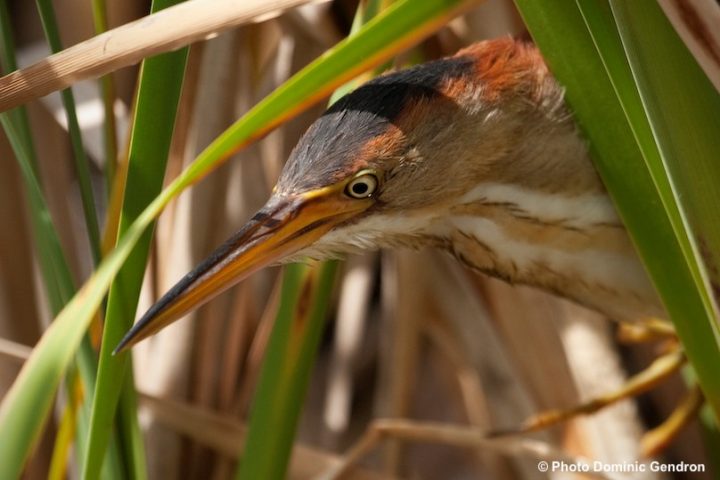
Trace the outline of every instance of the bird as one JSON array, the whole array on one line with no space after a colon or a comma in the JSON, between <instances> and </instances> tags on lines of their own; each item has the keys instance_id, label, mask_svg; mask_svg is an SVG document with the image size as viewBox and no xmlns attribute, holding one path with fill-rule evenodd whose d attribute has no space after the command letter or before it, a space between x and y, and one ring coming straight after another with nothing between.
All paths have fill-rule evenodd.
<instances>
[{"instance_id":1,"label":"bird","mask_svg":"<svg viewBox=\"0 0 720 480\"><path fill-rule=\"evenodd\" d=\"M530 285L571 300L619 321L665 316L663 307L627 232L590 158L587 140L582 135L564 98L564 89L552 75L537 48L532 43L507 37L474 43L454 55L386 73L363 84L330 106L308 129L292 151L266 204L239 230L166 293L136 323L118 345L116 352L124 351L265 266L307 259L325 259L369 250L432 247L446 251L469 268L515 284Z\"/></svg>"}]
</instances>

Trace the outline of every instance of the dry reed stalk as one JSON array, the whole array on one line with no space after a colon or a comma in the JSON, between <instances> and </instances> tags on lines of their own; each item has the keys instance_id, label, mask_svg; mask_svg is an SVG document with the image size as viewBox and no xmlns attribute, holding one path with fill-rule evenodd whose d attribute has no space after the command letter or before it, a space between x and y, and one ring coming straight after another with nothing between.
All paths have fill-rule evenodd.
<instances>
[{"instance_id":1,"label":"dry reed stalk","mask_svg":"<svg viewBox=\"0 0 720 480\"><path fill-rule=\"evenodd\" d=\"M329 370L325 397L323 418L326 428L336 434L347 430L351 417L351 402L353 394L353 377L362 351L364 332L366 330L375 276L376 255L370 254L347 259L340 289L340 295L333 346L329 361Z\"/></svg>"},{"instance_id":2,"label":"dry reed stalk","mask_svg":"<svg viewBox=\"0 0 720 480\"><path fill-rule=\"evenodd\" d=\"M34 287L33 243L28 219L24 216L27 209L22 189L18 168L4 134L0 134L0 167L3 173L0 177L0 218L14 228L4 228L0 230L0 337L5 338L29 345L35 343L40 334L39 313L39 294ZM18 370L13 366L7 370L3 364L0 368L0 392L5 392L15 378ZM27 321L15 321L18 319L26 319Z\"/></svg>"},{"instance_id":3,"label":"dry reed stalk","mask_svg":"<svg viewBox=\"0 0 720 480\"><path fill-rule=\"evenodd\" d=\"M475 277L454 261L436 254L425 263L432 286L431 293L434 297L437 308L449 329L460 343L460 349L467 357L473 370L479 379L484 399L487 413L483 428L488 429L502 429L515 424L533 410L532 390L523 379L517 364L516 352L509 349L502 334L496 330L496 319L487 308L470 279ZM510 462L514 469L522 472L522 478L547 478L537 470L536 465L520 458L511 458ZM493 475L499 475L506 471L505 463L496 457L489 459L486 454L484 468L494 468Z\"/></svg>"},{"instance_id":4,"label":"dry reed stalk","mask_svg":"<svg viewBox=\"0 0 720 480\"><path fill-rule=\"evenodd\" d=\"M609 322L592 312L534 289L523 287L512 287L497 280L483 279L482 283L505 342L513 352L512 357L518 366L524 382L536 400L538 410L572 407L593 396L618 388L626 377L619 365L619 357L613 342L608 336ZM556 440L574 454L597 458L610 463L637 459L639 441L641 433L640 420L631 405L626 404L604 410L599 415L572 420L553 430Z\"/></svg>"},{"instance_id":5,"label":"dry reed stalk","mask_svg":"<svg viewBox=\"0 0 720 480\"><path fill-rule=\"evenodd\" d=\"M0 337L0 356L9 359L13 362L21 365L29 358L32 348L17 342L12 341L5 338Z\"/></svg>"},{"instance_id":6,"label":"dry reed stalk","mask_svg":"<svg viewBox=\"0 0 720 480\"><path fill-rule=\"evenodd\" d=\"M626 382L627 375L622 366L618 350L611 333L612 323L598 314L566 301L558 299L554 300L562 305L563 314L557 317L553 328L561 336L574 382L582 401L620 388ZM640 455L639 445L644 428L633 401L626 400L608 407L589 417L582 418L572 424L576 429L573 443L564 445L571 451L578 454L589 452L596 458L609 464L635 461ZM659 478L659 474L647 472L641 478L648 479Z\"/></svg>"},{"instance_id":7,"label":"dry reed stalk","mask_svg":"<svg viewBox=\"0 0 720 480\"><path fill-rule=\"evenodd\" d=\"M342 463L315 478L325 480L334 480L345 479L359 461L370 452L387 440L403 440L407 442L450 445L460 448L479 448L514 457L526 457L537 466L537 459L549 461L561 461L567 464L581 465L587 467L587 472L583 473L583 477L613 480L628 480L628 476L624 473L593 471L591 459L569 455L547 443L529 439L510 437L502 437L488 438L485 431L463 426L434 422L421 422L398 419L385 419L373 422L366 432L345 456Z\"/></svg>"},{"instance_id":8,"label":"dry reed stalk","mask_svg":"<svg viewBox=\"0 0 720 480\"><path fill-rule=\"evenodd\" d=\"M41 134L35 133L36 137L43 140L35 142L40 175L46 202L75 282L79 285L79 280L86 278L91 270L91 262L85 226L81 215L82 208L72 165L71 149L69 139L65 131L57 122L53 114L39 104L28 104L28 110L32 132L42 132ZM44 327L48 326L52 316L42 316L41 320Z\"/></svg>"},{"instance_id":9,"label":"dry reed stalk","mask_svg":"<svg viewBox=\"0 0 720 480\"><path fill-rule=\"evenodd\" d=\"M478 372L464 348L462 340L458 337L459 332L455 331L441 315L437 315L437 319L423 324L424 333L436 350L448 360L455 375L469 425L480 430L489 430L492 423L491 413L488 408L488 399ZM512 460L482 449L474 449L477 464L476 468L482 471L489 471L493 479L514 479L514 470Z\"/></svg>"},{"instance_id":10,"label":"dry reed stalk","mask_svg":"<svg viewBox=\"0 0 720 480\"><path fill-rule=\"evenodd\" d=\"M154 413L163 425L231 458L236 459L243 446L246 435L246 427L242 422L207 409L174 400L141 394L140 399L142 406ZM301 445L294 446L289 472L289 479L308 479L338 465L342 459L319 450ZM389 480L393 478L371 472L360 470L355 472L352 478L358 480Z\"/></svg>"},{"instance_id":11,"label":"dry reed stalk","mask_svg":"<svg viewBox=\"0 0 720 480\"><path fill-rule=\"evenodd\" d=\"M49 57L35 64L0 78L0 111L4 111L55 91L63 89L80 80L94 79L124 67L135 64L147 57L174 50L213 36L231 28L248 23L262 21L281 14L284 10L314 1L328 1L324 0L245 0L241 2L234 0L195 0L182 3L101 34Z\"/></svg>"},{"instance_id":12,"label":"dry reed stalk","mask_svg":"<svg viewBox=\"0 0 720 480\"><path fill-rule=\"evenodd\" d=\"M420 336L419 323L426 306L422 288L418 281L417 271L419 267L412 259L412 253L400 251L385 254L383 261L383 273L389 273L383 280L383 287L387 286L390 290L383 290L383 301L387 303L383 320L384 328L383 340L380 347L380 393L377 414L382 417L405 418L410 414L411 401L415 390L423 387L416 383L420 350ZM391 441L384 448L384 472L391 475L399 473L403 449L401 443Z\"/></svg>"},{"instance_id":13,"label":"dry reed stalk","mask_svg":"<svg viewBox=\"0 0 720 480\"><path fill-rule=\"evenodd\" d=\"M515 287L494 279L476 279L476 283L487 298L489 307L495 321L495 325L514 361L522 382L528 386L537 409L570 407L579 401L578 393L572 381L572 376L559 334L553 327L554 319L562 314L559 304L551 297L531 288Z\"/></svg>"}]
</instances>

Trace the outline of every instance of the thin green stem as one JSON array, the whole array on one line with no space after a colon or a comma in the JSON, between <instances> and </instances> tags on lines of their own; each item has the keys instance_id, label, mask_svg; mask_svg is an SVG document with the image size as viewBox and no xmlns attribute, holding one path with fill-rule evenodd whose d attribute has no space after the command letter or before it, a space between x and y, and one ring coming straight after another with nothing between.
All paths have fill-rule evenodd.
<instances>
[{"instance_id":1,"label":"thin green stem","mask_svg":"<svg viewBox=\"0 0 720 480\"><path fill-rule=\"evenodd\" d=\"M75 294L75 290L70 272L40 186L31 167L23 141L11 119L6 113L0 113L0 122L8 137L19 164L26 190L37 253L52 314L57 315ZM86 338L82 342L76 359L85 391L92 392L97 364L95 353ZM21 437L25 432L5 432L12 438ZM78 444L78 450L82 453L82 446ZM78 430L78 434L84 434L83 430ZM69 383L68 388L72 389L73 385Z\"/></svg>"},{"instance_id":2,"label":"thin green stem","mask_svg":"<svg viewBox=\"0 0 720 480\"><path fill-rule=\"evenodd\" d=\"M117 408L119 433L125 457L133 478L145 478L146 472L143 443L137 423L136 394L132 377L131 358L128 354L113 356L112 351L134 321L152 237L152 231L148 229L135 247L114 281L109 293L100 357L98 380L94 399L88 450L83 463L83 478L96 479L100 472L101 460L104 456ZM128 170L118 233L121 238L132 223L161 190L164 177L183 80L188 48L147 59L142 63L128 159ZM175 0L155 0L151 12L155 12L180 2Z\"/></svg>"},{"instance_id":3,"label":"thin green stem","mask_svg":"<svg viewBox=\"0 0 720 480\"><path fill-rule=\"evenodd\" d=\"M103 133L105 152L105 175L107 192L111 192L115 175L118 154L117 137L117 128L114 110L114 104L116 96L115 85L112 73L101 77L100 82L104 111ZM92 8L95 33L98 34L105 32L108 28L107 10L105 0L92 0Z\"/></svg>"},{"instance_id":4,"label":"thin green stem","mask_svg":"<svg viewBox=\"0 0 720 480\"><path fill-rule=\"evenodd\" d=\"M76 173L78 180L86 227L94 265L98 264L100 260L100 234L94 196L91 183L89 161L84 148L81 132L77 116L75 99L71 88L61 91L62 102L65 108L71 142ZM57 53L63 49L57 24L55 12L50 0L36 0L44 31L52 52Z\"/></svg>"},{"instance_id":5,"label":"thin green stem","mask_svg":"<svg viewBox=\"0 0 720 480\"><path fill-rule=\"evenodd\" d=\"M298 421L321 336L338 264L333 261L311 267L303 264L290 265L284 268L280 304L269 342L252 408L246 446L237 474L237 479L283 479L285 475ZM301 303L310 307L299 309Z\"/></svg>"},{"instance_id":6,"label":"thin green stem","mask_svg":"<svg viewBox=\"0 0 720 480\"><path fill-rule=\"evenodd\" d=\"M0 0L0 73L8 73L17 70L18 66L15 56L15 48L12 27L10 23L10 14L6 0ZM10 116L15 128L16 134L22 143L26 158L33 172L34 177L40 180L41 176L38 166L26 109L23 107L18 107L6 113Z\"/></svg>"}]
</instances>

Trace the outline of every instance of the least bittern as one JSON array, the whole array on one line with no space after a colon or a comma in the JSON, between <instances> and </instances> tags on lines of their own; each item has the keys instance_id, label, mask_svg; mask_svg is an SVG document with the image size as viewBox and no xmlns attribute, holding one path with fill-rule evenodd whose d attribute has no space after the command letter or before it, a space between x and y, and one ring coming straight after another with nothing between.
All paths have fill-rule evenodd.
<instances>
[{"instance_id":1,"label":"least bittern","mask_svg":"<svg viewBox=\"0 0 720 480\"><path fill-rule=\"evenodd\" d=\"M245 226L179 282L140 319L119 345L118 350L129 348L264 266L306 257L320 258L369 249L435 246L446 250L472 268L512 282L536 286L574 300L620 321L662 315L662 307L627 234L588 155L586 147L563 100L563 92L534 47L508 38L478 43L449 57L378 77L339 100L312 125L295 147L267 204Z\"/></svg>"},{"instance_id":2,"label":"least bittern","mask_svg":"<svg viewBox=\"0 0 720 480\"><path fill-rule=\"evenodd\" d=\"M478 43L449 57L378 77L339 100L312 125L294 149L268 202L245 226L179 282L148 310L121 342L116 351L129 348L263 267L306 257L322 258L371 249L434 246L448 251L471 268L511 282L532 285L566 297L619 321L663 316L663 308L587 152L587 148L563 99L563 89L552 77L538 51L531 45L506 38ZM637 394L682 366L681 354L674 352L621 390L566 411L545 412L527 422L524 431L541 428L579 413L588 413L626 396Z\"/></svg>"}]
</instances>

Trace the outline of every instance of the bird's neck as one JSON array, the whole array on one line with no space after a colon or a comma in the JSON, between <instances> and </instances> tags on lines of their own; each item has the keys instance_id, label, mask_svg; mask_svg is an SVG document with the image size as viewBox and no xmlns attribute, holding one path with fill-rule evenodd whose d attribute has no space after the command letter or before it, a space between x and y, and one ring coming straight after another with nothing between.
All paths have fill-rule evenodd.
<instances>
[{"instance_id":1,"label":"bird's neck","mask_svg":"<svg viewBox=\"0 0 720 480\"><path fill-rule=\"evenodd\" d=\"M513 283L535 286L575 301L617 320L633 320L664 315L661 305L629 238L608 196L602 191L577 192L570 194L551 193L519 184L488 182L479 185L466 193L459 201L447 206L442 212L417 210L370 216L356 223L327 235L305 255L324 257L329 252L356 252L377 248L418 248L432 246L445 249L471 268Z\"/></svg>"},{"instance_id":2,"label":"bird's neck","mask_svg":"<svg viewBox=\"0 0 720 480\"><path fill-rule=\"evenodd\" d=\"M549 100L531 109L516 110L513 106L493 112L483 118L468 118L467 128L477 128L477 149L484 158L466 159L465 164L488 163L488 152L501 151L486 170L475 173L473 186L450 204L445 215L436 221L450 238L448 246L456 256L472 267L513 282L537 286L574 300L617 319L664 315L660 302L622 223L587 153L587 147L562 102L562 92L555 86ZM487 138L503 140L500 149L484 144Z\"/></svg>"},{"instance_id":3,"label":"bird's neck","mask_svg":"<svg viewBox=\"0 0 720 480\"><path fill-rule=\"evenodd\" d=\"M536 286L571 299L620 320L663 315L656 294L608 197L604 193L588 192L569 195L552 193L512 184L487 183L478 186L466 194L460 203L452 207L445 220L450 250L467 265L511 282Z\"/></svg>"}]
</instances>

